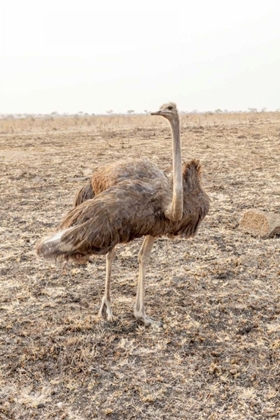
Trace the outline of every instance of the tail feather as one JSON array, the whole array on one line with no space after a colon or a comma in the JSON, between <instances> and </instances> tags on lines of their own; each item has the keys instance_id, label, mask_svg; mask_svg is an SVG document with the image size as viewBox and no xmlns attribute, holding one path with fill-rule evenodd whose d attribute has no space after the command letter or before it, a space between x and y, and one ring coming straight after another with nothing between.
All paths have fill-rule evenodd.
<instances>
[{"instance_id":1,"label":"tail feather","mask_svg":"<svg viewBox=\"0 0 280 420\"><path fill-rule=\"evenodd\" d=\"M67 233L71 235L77 230L77 226L63 230L59 231L52 236L45 238L39 241L36 246L36 250L38 255L44 258L49 259L56 259L60 257L65 260L70 260L70 259L79 264L83 264L87 262L91 253L87 252L80 251L81 243L79 243L77 247L72 241L68 241Z\"/></svg>"},{"instance_id":2,"label":"tail feather","mask_svg":"<svg viewBox=\"0 0 280 420\"><path fill-rule=\"evenodd\" d=\"M70 228L66 228L68 229L61 230L52 235L42 239L37 243L36 248L37 254L45 258L54 258L60 255L61 254L62 236L68 231L72 229Z\"/></svg>"},{"instance_id":3,"label":"tail feather","mask_svg":"<svg viewBox=\"0 0 280 420\"><path fill-rule=\"evenodd\" d=\"M87 201L72 209L66 216L59 227L59 231L39 241L36 247L38 255L47 258L54 258L61 257L67 260L71 259L80 262L79 260L86 260L91 254L103 255L110 251L120 240L120 224L113 215L115 221L114 228L112 225L110 212L105 210L103 201L96 198Z\"/></svg>"},{"instance_id":4,"label":"tail feather","mask_svg":"<svg viewBox=\"0 0 280 420\"><path fill-rule=\"evenodd\" d=\"M75 197L74 201L74 205L75 207L84 202L90 199L94 198L95 195L92 187L91 180L89 180L87 184L79 190Z\"/></svg>"}]
</instances>

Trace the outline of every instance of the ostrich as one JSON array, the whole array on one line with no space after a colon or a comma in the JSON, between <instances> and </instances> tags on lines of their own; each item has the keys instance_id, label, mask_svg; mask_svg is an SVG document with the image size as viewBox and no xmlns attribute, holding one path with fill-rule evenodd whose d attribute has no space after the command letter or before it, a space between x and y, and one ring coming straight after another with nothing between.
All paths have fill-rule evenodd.
<instances>
[{"instance_id":1,"label":"ostrich","mask_svg":"<svg viewBox=\"0 0 280 420\"><path fill-rule=\"evenodd\" d=\"M76 207L66 215L55 234L41 240L37 245L37 253L46 258L54 258L60 256L66 259L83 260L93 254L102 255L106 254L106 272L105 291L99 312L100 317L106 311L108 321L113 319L110 301L110 284L113 259L115 255L115 246L120 243L127 243L136 238L144 236L144 240L138 255L139 263L139 279L134 310L134 317L143 321L145 325L162 325L146 314L144 303L145 288L144 287L147 262L156 238L165 235L170 237L179 236L185 238L194 237L200 223L209 211L209 198L200 185L201 169L199 161L193 160L182 166L181 156L180 123L177 107L174 103L168 103L152 114L162 116L170 122L172 133L173 179L169 179L165 173L147 159L133 159L117 162L99 168L93 175L89 183L78 192L75 201Z\"/></svg>"}]
</instances>

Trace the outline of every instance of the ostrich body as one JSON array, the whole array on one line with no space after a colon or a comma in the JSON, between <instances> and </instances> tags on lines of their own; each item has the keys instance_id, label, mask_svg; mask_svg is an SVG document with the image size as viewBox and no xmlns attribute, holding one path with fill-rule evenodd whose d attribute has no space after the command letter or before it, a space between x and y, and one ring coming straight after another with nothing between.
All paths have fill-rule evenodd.
<instances>
[{"instance_id":1,"label":"ostrich body","mask_svg":"<svg viewBox=\"0 0 280 420\"><path fill-rule=\"evenodd\" d=\"M176 236L187 238L194 236L200 223L208 212L209 208L209 199L200 184L201 167L198 161L194 160L182 166L181 158L180 125L178 112L175 103L170 103L162 106L158 112L151 115L160 115L168 119L171 125L173 137L173 179L169 179L163 171L146 159L134 159L118 162L99 168L93 175L89 183L80 190L75 200L76 207L66 215L59 227L59 231L52 236L40 241L37 247L37 253L45 258L62 256L66 259L82 260L93 254L101 255L106 254L106 272L105 293L103 297L99 315L103 314L106 307L107 319L112 320L112 312L110 302L110 283L113 259L115 254L115 246L120 243L127 243L136 238L145 237L139 253L139 278L134 313L135 317L141 319L145 325L160 324L146 315L144 304L144 287L146 266L155 239L161 235Z\"/></svg>"}]
</instances>

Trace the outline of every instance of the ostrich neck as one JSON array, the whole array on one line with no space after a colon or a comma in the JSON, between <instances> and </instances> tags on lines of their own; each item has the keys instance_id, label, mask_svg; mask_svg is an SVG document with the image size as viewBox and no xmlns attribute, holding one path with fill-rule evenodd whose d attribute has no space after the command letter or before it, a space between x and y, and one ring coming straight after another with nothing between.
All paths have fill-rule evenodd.
<instances>
[{"instance_id":1,"label":"ostrich neck","mask_svg":"<svg viewBox=\"0 0 280 420\"><path fill-rule=\"evenodd\" d=\"M180 128L180 123L179 118L177 120L171 121L171 125L173 141L172 149L173 157L173 192L171 208L171 214L172 220L176 221L181 219L183 215L183 195L182 172L181 166L182 164L181 151Z\"/></svg>"}]
</instances>

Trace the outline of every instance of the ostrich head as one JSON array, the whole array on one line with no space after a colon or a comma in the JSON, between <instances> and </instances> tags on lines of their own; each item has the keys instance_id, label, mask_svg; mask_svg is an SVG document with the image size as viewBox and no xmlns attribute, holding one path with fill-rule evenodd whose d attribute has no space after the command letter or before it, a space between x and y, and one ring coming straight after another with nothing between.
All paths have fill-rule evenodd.
<instances>
[{"instance_id":1,"label":"ostrich head","mask_svg":"<svg viewBox=\"0 0 280 420\"><path fill-rule=\"evenodd\" d=\"M163 105L162 105L158 111L156 112L152 112L151 115L157 115L162 116L169 120L171 122L175 120L178 120L178 111L175 103L171 102L168 103Z\"/></svg>"}]
</instances>

